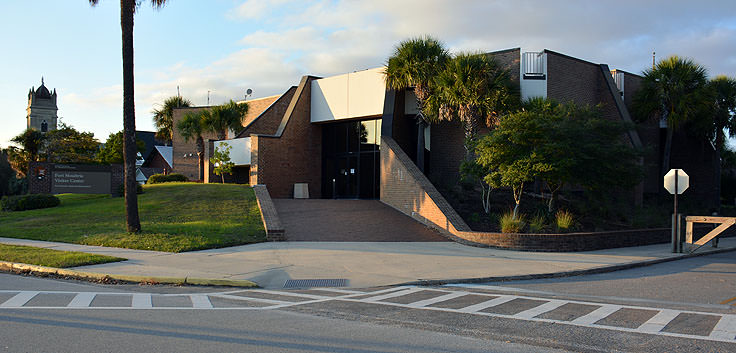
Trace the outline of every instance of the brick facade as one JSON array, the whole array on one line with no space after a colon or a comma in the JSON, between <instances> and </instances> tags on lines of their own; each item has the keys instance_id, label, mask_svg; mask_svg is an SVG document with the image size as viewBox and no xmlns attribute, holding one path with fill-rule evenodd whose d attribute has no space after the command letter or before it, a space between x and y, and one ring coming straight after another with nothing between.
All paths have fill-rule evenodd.
<instances>
[{"instance_id":1,"label":"brick facade","mask_svg":"<svg viewBox=\"0 0 736 353\"><path fill-rule=\"evenodd\" d=\"M276 134L280 124L292 100L297 87L292 87L276 99L267 107L259 113L256 117L250 118L251 111L246 118L243 130L237 136L237 138L247 137L253 134L257 134L272 135Z\"/></svg>"},{"instance_id":2,"label":"brick facade","mask_svg":"<svg viewBox=\"0 0 736 353\"><path fill-rule=\"evenodd\" d=\"M321 197L321 157L322 152L321 147L322 139L321 126L311 123L310 111L311 89L311 81L318 78L310 76L304 76L297 87L286 111L283 116L275 135L251 134L251 166L250 181L251 185L266 184L272 197L279 198L288 198L293 196L293 184L298 183L308 183L310 197L317 198Z\"/></svg>"},{"instance_id":3,"label":"brick facade","mask_svg":"<svg viewBox=\"0 0 736 353\"><path fill-rule=\"evenodd\" d=\"M173 172L182 174L191 180L199 180L199 171L196 140L192 140L186 141L181 135L176 126L184 117L187 113L195 113L210 107L190 107L188 108L176 108L173 112L173 125L172 148ZM209 139L216 140L216 133L206 132L201 135L206 142Z\"/></svg>"}]
</instances>

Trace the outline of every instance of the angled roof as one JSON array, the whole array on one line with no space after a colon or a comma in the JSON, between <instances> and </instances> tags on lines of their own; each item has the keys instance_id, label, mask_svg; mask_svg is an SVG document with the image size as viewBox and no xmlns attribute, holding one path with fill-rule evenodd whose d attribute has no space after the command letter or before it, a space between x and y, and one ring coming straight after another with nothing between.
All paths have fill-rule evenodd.
<instances>
[{"instance_id":1,"label":"angled roof","mask_svg":"<svg viewBox=\"0 0 736 353\"><path fill-rule=\"evenodd\" d=\"M167 162L170 167L173 166L173 146L160 146L156 145L158 146L154 146L155 149L162 157Z\"/></svg>"}]
</instances>

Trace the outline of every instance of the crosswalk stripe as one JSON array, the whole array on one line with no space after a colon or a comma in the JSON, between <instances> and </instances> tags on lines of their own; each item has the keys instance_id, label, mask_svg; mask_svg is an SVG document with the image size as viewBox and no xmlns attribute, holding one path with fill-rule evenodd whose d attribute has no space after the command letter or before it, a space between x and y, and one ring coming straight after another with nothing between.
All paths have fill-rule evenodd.
<instances>
[{"instance_id":1,"label":"crosswalk stripe","mask_svg":"<svg viewBox=\"0 0 736 353\"><path fill-rule=\"evenodd\" d=\"M659 332L670 322L681 313L674 310L664 309L655 315L639 327L638 330L645 333L655 333Z\"/></svg>"},{"instance_id":2,"label":"crosswalk stripe","mask_svg":"<svg viewBox=\"0 0 736 353\"><path fill-rule=\"evenodd\" d=\"M66 306L72 308L78 308L89 307L94 299L97 293L83 292L75 295L72 301Z\"/></svg>"},{"instance_id":3,"label":"crosswalk stripe","mask_svg":"<svg viewBox=\"0 0 736 353\"><path fill-rule=\"evenodd\" d=\"M408 304L408 306L418 308L445 301L463 296L467 295L467 292L453 292L433 298L423 300Z\"/></svg>"},{"instance_id":4,"label":"crosswalk stripe","mask_svg":"<svg viewBox=\"0 0 736 353\"><path fill-rule=\"evenodd\" d=\"M459 312L468 313L473 313L484 309L502 304L508 302L517 298L516 296L509 296L503 295L498 297L491 300L468 306L458 310Z\"/></svg>"},{"instance_id":5,"label":"crosswalk stripe","mask_svg":"<svg viewBox=\"0 0 736 353\"><path fill-rule=\"evenodd\" d=\"M722 315L722 317L712 330L709 336L710 338L722 340L736 340L736 315L727 315Z\"/></svg>"},{"instance_id":6,"label":"crosswalk stripe","mask_svg":"<svg viewBox=\"0 0 736 353\"><path fill-rule=\"evenodd\" d=\"M194 294L189 296L193 306L193 308L213 308L208 296L206 295Z\"/></svg>"},{"instance_id":7,"label":"crosswalk stripe","mask_svg":"<svg viewBox=\"0 0 736 353\"><path fill-rule=\"evenodd\" d=\"M290 304L296 304L291 302L276 300L261 298L255 298L240 296L221 294L216 295L210 295L210 297L214 297L234 300L259 302L269 304L279 305Z\"/></svg>"},{"instance_id":8,"label":"crosswalk stripe","mask_svg":"<svg viewBox=\"0 0 736 353\"><path fill-rule=\"evenodd\" d=\"M0 306L5 308L12 307L12 308L21 307L27 303L37 295L40 291L22 291L17 294L0 305Z\"/></svg>"},{"instance_id":9,"label":"crosswalk stripe","mask_svg":"<svg viewBox=\"0 0 736 353\"><path fill-rule=\"evenodd\" d=\"M373 302L379 301L391 298L405 295L410 294L419 290L418 288L410 288L406 289L395 292L385 294L371 297L362 299L362 301Z\"/></svg>"},{"instance_id":10,"label":"crosswalk stripe","mask_svg":"<svg viewBox=\"0 0 736 353\"><path fill-rule=\"evenodd\" d=\"M151 308L152 306L152 299L151 294L145 293L137 293L132 295L132 307L135 308Z\"/></svg>"},{"instance_id":11,"label":"crosswalk stripe","mask_svg":"<svg viewBox=\"0 0 736 353\"><path fill-rule=\"evenodd\" d=\"M602 304L601 307L591 312L586 315L579 317L571 321L571 323L581 325L590 325L612 314L623 307L619 305L607 304Z\"/></svg>"},{"instance_id":12,"label":"crosswalk stripe","mask_svg":"<svg viewBox=\"0 0 736 353\"><path fill-rule=\"evenodd\" d=\"M546 303L519 313L515 314L514 317L524 319L530 319L542 314L553 310L558 308L566 303L566 301L558 300L551 300Z\"/></svg>"}]
</instances>

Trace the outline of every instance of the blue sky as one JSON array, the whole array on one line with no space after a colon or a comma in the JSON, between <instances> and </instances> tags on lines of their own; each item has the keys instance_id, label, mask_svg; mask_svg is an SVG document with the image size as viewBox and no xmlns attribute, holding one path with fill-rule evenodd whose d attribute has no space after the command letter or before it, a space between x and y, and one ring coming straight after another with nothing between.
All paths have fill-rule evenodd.
<instances>
[{"instance_id":1,"label":"blue sky","mask_svg":"<svg viewBox=\"0 0 736 353\"><path fill-rule=\"evenodd\" d=\"M170 0L164 8L156 12L145 1L135 18L135 64L137 129L153 130L150 113L154 105L175 94L179 85L182 95L197 105L207 104L207 90L214 105L230 99L242 99L246 89L252 88L254 98L280 94L306 74L326 76L380 66L400 39L429 33L443 40L452 51L490 51L518 47L526 50L550 49L590 61L637 73L650 66L653 49L659 58L674 54L690 57L708 68L710 74L736 75L736 1L619 1L615 2L577 1L452 1L418 0L326 1L252 0ZM103 0L92 9L86 0L5 0L0 7L0 148L24 129L28 89L39 86L42 75L48 88L58 90L59 115L64 122L84 131L92 131L101 141L122 128L122 80L119 14L119 0Z\"/></svg>"}]
</instances>

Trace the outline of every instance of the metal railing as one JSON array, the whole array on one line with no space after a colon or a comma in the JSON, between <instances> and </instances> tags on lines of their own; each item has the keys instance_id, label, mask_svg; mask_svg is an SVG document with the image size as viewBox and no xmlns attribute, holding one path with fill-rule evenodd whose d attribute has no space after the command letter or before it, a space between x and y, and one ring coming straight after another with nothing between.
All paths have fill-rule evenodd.
<instances>
[{"instance_id":1,"label":"metal railing","mask_svg":"<svg viewBox=\"0 0 736 353\"><path fill-rule=\"evenodd\" d=\"M624 72L621 72L614 70L611 71L612 76L617 88L619 91L623 99L624 87L624 82L625 76Z\"/></svg>"},{"instance_id":2,"label":"metal railing","mask_svg":"<svg viewBox=\"0 0 736 353\"><path fill-rule=\"evenodd\" d=\"M545 58L544 52L525 52L522 59L523 65L523 75L528 76L544 76L545 74L544 60Z\"/></svg>"}]
</instances>

